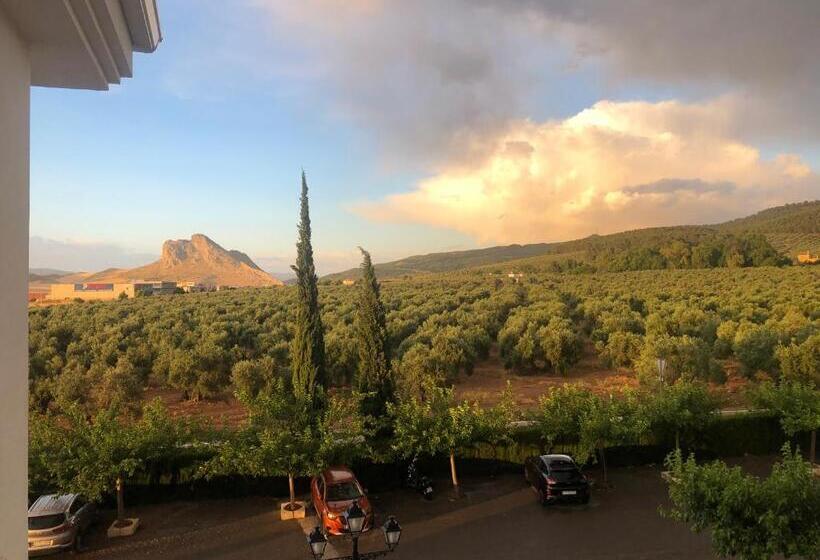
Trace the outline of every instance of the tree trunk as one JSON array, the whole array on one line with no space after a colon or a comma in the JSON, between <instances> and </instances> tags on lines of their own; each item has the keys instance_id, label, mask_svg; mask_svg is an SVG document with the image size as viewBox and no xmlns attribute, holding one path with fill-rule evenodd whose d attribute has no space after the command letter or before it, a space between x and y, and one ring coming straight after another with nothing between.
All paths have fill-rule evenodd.
<instances>
[{"instance_id":1,"label":"tree trunk","mask_svg":"<svg viewBox=\"0 0 820 560\"><path fill-rule=\"evenodd\" d=\"M810 451L809 458L812 465L816 464L816 429L811 431L810 447Z\"/></svg>"},{"instance_id":2,"label":"tree trunk","mask_svg":"<svg viewBox=\"0 0 820 560\"><path fill-rule=\"evenodd\" d=\"M454 488L458 488L459 483L457 476L455 460L454 452L450 451L450 461L451 473L452 481Z\"/></svg>"},{"instance_id":3,"label":"tree trunk","mask_svg":"<svg viewBox=\"0 0 820 560\"><path fill-rule=\"evenodd\" d=\"M117 524L121 526L125 523L124 500L124 484L123 475L119 474L116 480L117 502Z\"/></svg>"},{"instance_id":4,"label":"tree trunk","mask_svg":"<svg viewBox=\"0 0 820 560\"><path fill-rule=\"evenodd\" d=\"M608 476L606 459L604 446L603 443L599 443L599 454L600 454L603 473L603 481L604 485L608 485Z\"/></svg>"},{"instance_id":5,"label":"tree trunk","mask_svg":"<svg viewBox=\"0 0 820 560\"><path fill-rule=\"evenodd\" d=\"M294 476L291 474L288 475L289 489L290 500L289 507L291 509L293 509L295 502Z\"/></svg>"}]
</instances>

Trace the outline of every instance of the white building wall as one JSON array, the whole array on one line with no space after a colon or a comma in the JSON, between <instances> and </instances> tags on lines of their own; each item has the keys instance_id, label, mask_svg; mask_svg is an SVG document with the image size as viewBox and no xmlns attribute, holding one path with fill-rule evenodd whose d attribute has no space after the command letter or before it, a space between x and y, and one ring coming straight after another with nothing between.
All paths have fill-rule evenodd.
<instances>
[{"instance_id":1,"label":"white building wall","mask_svg":"<svg viewBox=\"0 0 820 560\"><path fill-rule=\"evenodd\" d=\"M0 7L0 342L0 458L0 498L4 503L0 510L0 560L18 559L27 557L27 400L28 377L27 306L29 211L29 110L30 66L27 48Z\"/></svg>"}]
</instances>

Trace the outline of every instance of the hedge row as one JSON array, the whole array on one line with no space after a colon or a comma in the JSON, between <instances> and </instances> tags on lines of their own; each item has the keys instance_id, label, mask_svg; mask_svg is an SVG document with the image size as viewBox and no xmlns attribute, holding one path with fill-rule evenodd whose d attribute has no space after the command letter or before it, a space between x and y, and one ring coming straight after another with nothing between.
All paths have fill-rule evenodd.
<instances>
[{"instance_id":1,"label":"hedge row","mask_svg":"<svg viewBox=\"0 0 820 560\"><path fill-rule=\"evenodd\" d=\"M129 504L152 503L179 500L214 499L247 496L286 496L288 489L286 477L264 477L229 476L204 479L197 476L199 465L210 457L209 451L192 450L172 463L167 461L152 464L147 470L149 474L131 479L126 487L126 499ZM722 417L711 426L696 449L698 457L706 459L746 455L776 454L786 440L776 417L763 413L747 413ZM525 458L546 452L540 443L535 428L520 428L516 433L511 444L495 447L484 444L463 451L458 458L460 473L469 476L491 476L503 472L518 472ZM658 441L648 438L639 445L607 447L607 461L609 465L622 467L661 463L674 446L673 441ZM383 491L401 486L406 472L406 462L378 463L363 461L350 465L370 491ZM447 458L443 457L421 457L419 466L423 472L437 478L445 478L449 472ZM553 447L552 452L576 455L576 445L572 442L563 442ZM297 493L308 493L309 478L297 479ZM803 449L808 449L808 434L802 434L793 441Z\"/></svg>"}]
</instances>

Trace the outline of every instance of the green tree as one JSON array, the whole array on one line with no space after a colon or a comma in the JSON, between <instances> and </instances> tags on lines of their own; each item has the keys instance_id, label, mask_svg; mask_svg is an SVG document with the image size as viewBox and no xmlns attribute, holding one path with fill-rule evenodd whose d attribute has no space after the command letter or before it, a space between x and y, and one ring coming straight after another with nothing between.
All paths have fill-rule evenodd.
<instances>
[{"instance_id":1,"label":"green tree","mask_svg":"<svg viewBox=\"0 0 820 560\"><path fill-rule=\"evenodd\" d=\"M390 353L384 308L380 296L380 288L369 253L360 247L363 258L361 266L362 277L359 283L358 305L356 309L356 329L358 353L359 357L356 381L357 390L363 395L363 413L380 418L386 413L386 404L394 399L394 386L391 369Z\"/></svg>"},{"instance_id":2,"label":"green tree","mask_svg":"<svg viewBox=\"0 0 820 560\"><path fill-rule=\"evenodd\" d=\"M735 355L741 363L742 369L746 375L751 375L760 370L770 373L776 369L775 349L777 342L777 335L768 327L747 322L739 324L734 338L733 349Z\"/></svg>"},{"instance_id":3,"label":"green tree","mask_svg":"<svg viewBox=\"0 0 820 560\"><path fill-rule=\"evenodd\" d=\"M698 466L693 456L684 462L679 448L667 458L666 465L670 472L669 494L672 504L670 509L661 511L663 515L689 524L694 532L710 531L715 552L722 557L732 556L744 560L767 560L775 556L815 558L820 554L820 483L813 478L808 464L785 445L782 461L773 467L771 475L764 479L744 474L740 467L729 468L721 461Z\"/></svg>"},{"instance_id":4,"label":"green tree","mask_svg":"<svg viewBox=\"0 0 820 560\"><path fill-rule=\"evenodd\" d=\"M491 407L481 409L479 413L478 424L475 434L475 440L488 444L497 452L499 446L509 444L512 440L513 423L517 418L517 408L509 381L498 402Z\"/></svg>"},{"instance_id":5,"label":"green tree","mask_svg":"<svg viewBox=\"0 0 820 560\"><path fill-rule=\"evenodd\" d=\"M201 468L198 476L209 477L222 474L239 474L262 477L287 476L289 484L289 508L295 509L295 479L300 476L311 475L321 470L330 461L350 461L366 454L367 430L358 413L359 401L356 395L329 398L328 404L318 417L310 402L304 397L295 395L286 386L282 379L274 379L269 390L253 396L245 392L239 395L249 412L249 418L245 426L234 434L220 447L217 455Z\"/></svg>"},{"instance_id":6,"label":"green tree","mask_svg":"<svg viewBox=\"0 0 820 560\"><path fill-rule=\"evenodd\" d=\"M716 418L720 402L704 383L681 379L669 386L662 387L660 391L650 397L646 410L648 417L648 423L652 430L662 437L674 434L675 448L680 448L681 439L688 444L692 444L698 435L704 432Z\"/></svg>"},{"instance_id":7,"label":"green tree","mask_svg":"<svg viewBox=\"0 0 820 560\"><path fill-rule=\"evenodd\" d=\"M816 433L820 425L820 393L815 386L797 381L782 380L778 385L770 382L763 383L751 392L752 399L756 406L774 411L780 418L781 426L786 434L791 437L798 433L807 431L811 432L809 458L812 463L816 463Z\"/></svg>"},{"instance_id":8,"label":"green tree","mask_svg":"<svg viewBox=\"0 0 820 560\"><path fill-rule=\"evenodd\" d=\"M820 334L814 334L800 344L793 343L788 346L781 346L777 348L776 355L780 365L780 369L784 378L820 386Z\"/></svg>"},{"instance_id":9,"label":"green tree","mask_svg":"<svg viewBox=\"0 0 820 560\"><path fill-rule=\"evenodd\" d=\"M476 443L481 430L482 412L477 403L455 403L453 389L430 385L425 390L425 400L413 397L388 404L388 409L394 420L394 434L393 449L399 456L404 458L422 454L435 455L442 453L449 456L452 484L457 490L459 485L455 459L459 451Z\"/></svg>"},{"instance_id":10,"label":"green tree","mask_svg":"<svg viewBox=\"0 0 820 560\"><path fill-rule=\"evenodd\" d=\"M189 423L171 420L161 403L155 402L146 405L139 421L133 421L121 415L118 407L112 406L91 417L77 406L69 408L62 416L35 416L30 426L30 464L34 465L40 479L46 479L62 492L79 492L91 500L98 500L115 489L117 500L117 523L122 526L125 522L124 503L124 485L127 478L146 468L151 461L177 453L183 443L191 441Z\"/></svg>"},{"instance_id":11,"label":"green tree","mask_svg":"<svg viewBox=\"0 0 820 560\"><path fill-rule=\"evenodd\" d=\"M289 507L295 509L295 490L294 481L297 476L308 474L319 468L315 463L320 444L310 406L305 397L296 395L287 389L282 380L275 380L270 391L253 396L248 393L240 393L239 397L247 408L249 413L247 424L220 446L218 454L206 464L200 472L201 476L209 477L219 474L241 474L253 476L287 476L289 484Z\"/></svg>"},{"instance_id":12,"label":"green tree","mask_svg":"<svg viewBox=\"0 0 820 560\"><path fill-rule=\"evenodd\" d=\"M305 398L313 402L317 388L323 393L326 381L324 334L318 298L317 276L315 270L311 240L311 229L308 198L308 188L305 175L303 170L300 205L300 222L298 228L297 255L296 264L292 267L296 274L297 300L294 336L291 345L291 368L293 379L292 383L295 394L300 398Z\"/></svg>"},{"instance_id":13,"label":"green tree","mask_svg":"<svg viewBox=\"0 0 820 560\"><path fill-rule=\"evenodd\" d=\"M545 359L552 367L555 374L564 375L568 367L578 362L581 355L581 342L574 329L569 319L553 317L548 324L538 330L537 335L541 350Z\"/></svg>"},{"instance_id":14,"label":"green tree","mask_svg":"<svg viewBox=\"0 0 820 560\"><path fill-rule=\"evenodd\" d=\"M249 397L253 398L257 396L261 393L269 391L274 380L278 378L278 365L272 357L266 356L256 360L242 360L235 363L232 368L231 377L234 388L237 393L246 393Z\"/></svg>"},{"instance_id":15,"label":"green tree","mask_svg":"<svg viewBox=\"0 0 820 560\"><path fill-rule=\"evenodd\" d=\"M605 344L599 343L598 346L601 358L610 367L630 367L639 357L644 344L644 337L633 332L615 331L610 334Z\"/></svg>"},{"instance_id":16,"label":"green tree","mask_svg":"<svg viewBox=\"0 0 820 560\"><path fill-rule=\"evenodd\" d=\"M608 484L608 472L605 451L605 447L632 444L636 444L647 428L646 415L636 394L631 391L624 391L621 395L605 397L594 397L587 400L580 414L580 448L579 461L584 462L597 451L601 462L604 484Z\"/></svg>"},{"instance_id":17,"label":"green tree","mask_svg":"<svg viewBox=\"0 0 820 560\"><path fill-rule=\"evenodd\" d=\"M588 389L575 385L564 384L560 387L551 388L547 393L540 398L533 418L537 426L543 448L548 452L552 449L555 443L561 440L576 440L581 432L581 423L584 412L590 407L590 403L595 397Z\"/></svg>"}]
</instances>

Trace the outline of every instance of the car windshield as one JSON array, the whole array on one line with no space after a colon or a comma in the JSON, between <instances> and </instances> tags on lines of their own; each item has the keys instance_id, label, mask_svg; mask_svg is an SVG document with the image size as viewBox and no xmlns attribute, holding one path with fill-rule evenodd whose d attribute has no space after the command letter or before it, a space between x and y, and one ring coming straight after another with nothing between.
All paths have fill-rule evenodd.
<instances>
[{"instance_id":1,"label":"car windshield","mask_svg":"<svg viewBox=\"0 0 820 560\"><path fill-rule=\"evenodd\" d=\"M554 478L560 482L570 482L579 480L581 476L580 472L575 468L569 467L571 468L552 468L550 472L550 476Z\"/></svg>"},{"instance_id":2,"label":"car windshield","mask_svg":"<svg viewBox=\"0 0 820 560\"><path fill-rule=\"evenodd\" d=\"M326 496L326 501L342 501L355 499L361 497L361 492L357 484L352 481L331 485L327 487Z\"/></svg>"},{"instance_id":3,"label":"car windshield","mask_svg":"<svg viewBox=\"0 0 820 560\"><path fill-rule=\"evenodd\" d=\"M29 530L43 530L55 528L65 522L65 514L53 514L51 515L34 516L28 518L28 526Z\"/></svg>"}]
</instances>

